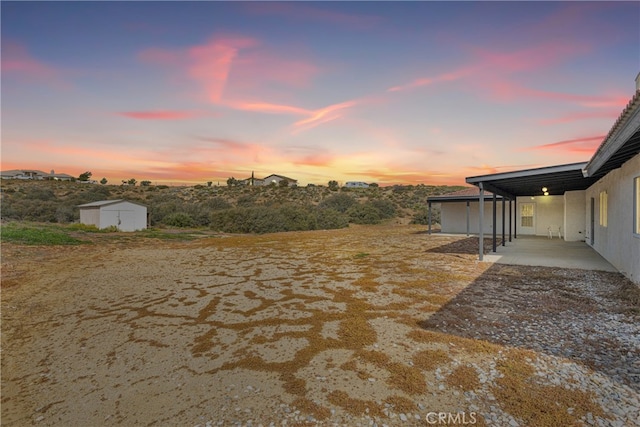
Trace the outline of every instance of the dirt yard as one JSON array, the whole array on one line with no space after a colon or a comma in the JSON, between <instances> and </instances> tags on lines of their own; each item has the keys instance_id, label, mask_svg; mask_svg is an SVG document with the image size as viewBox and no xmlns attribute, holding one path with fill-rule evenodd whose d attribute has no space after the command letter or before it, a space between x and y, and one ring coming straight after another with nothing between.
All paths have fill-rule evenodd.
<instances>
[{"instance_id":1,"label":"dirt yard","mask_svg":"<svg viewBox=\"0 0 640 427\"><path fill-rule=\"evenodd\" d=\"M186 242L96 235L93 244L64 247L33 247L8 244L2 245L2 426L55 425L65 426L134 425L214 426L219 425L460 425L465 424L507 426L636 425L640 419L640 309L623 296L629 284L620 274L476 263L474 239L424 234L424 227L392 225L256 236L212 236Z\"/></svg>"}]
</instances>

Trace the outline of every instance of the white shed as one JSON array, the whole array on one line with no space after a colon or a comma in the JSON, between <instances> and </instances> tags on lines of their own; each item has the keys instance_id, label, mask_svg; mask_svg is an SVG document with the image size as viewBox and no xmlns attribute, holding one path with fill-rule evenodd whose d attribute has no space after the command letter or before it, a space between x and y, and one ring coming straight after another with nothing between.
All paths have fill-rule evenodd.
<instances>
[{"instance_id":1,"label":"white shed","mask_svg":"<svg viewBox=\"0 0 640 427\"><path fill-rule=\"evenodd\" d=\"M94 225L100 229L115 226L121 231L135 231L147 228L147 207L140 204L120 199L118 200L109 200L93 202L77 206L80 208L80 223L88 225Z\"/></svg>"}]
</instances>

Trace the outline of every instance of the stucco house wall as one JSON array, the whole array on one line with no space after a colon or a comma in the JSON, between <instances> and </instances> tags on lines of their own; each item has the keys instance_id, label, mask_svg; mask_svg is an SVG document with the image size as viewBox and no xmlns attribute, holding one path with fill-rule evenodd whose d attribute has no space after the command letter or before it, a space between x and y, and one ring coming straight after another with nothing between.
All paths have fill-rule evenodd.
<instances>
[{"instance_id":1,"label":"stucco house wall","mask_svg":"<svg viewBox=\"0 0 640 427\"><path fill-rule=\"evenodd\" d=\"M591 225L591 198L595 200L593 247L599 253L621 272L635 282L640 284L640 235L634 234L634 178L640 176L640 153L619 168L610 172L586 190L584 208L586 212L585 228L590 231ZM607 227L600 225L600 194L603 190L607 192ZM587 243L591 245L591 236L588 236Z\"/></svg>"},{"instance_id":2,"label":"stucco house wall","mask_svg":"<svg viewBox=\"0 0 640 427\"><path fill-rule=\"evenodd\" d=\"M467 209L466 202L447 202L441 204L441 232L446 233L467 233ZM470 202L470 212L469 216L470 220L470 234L479 234L479 224L478 220L479 212L479 202ZM492 200L484 201L484 215L485 221L483 227L483 232L489 234L493 233L492 212ZM496 224L497 227L496 232L500 234L502 231L502 211L501 200L498 200L496 205L497 213ZM508 202L505 209L505 221L506 231L508 234L509 219Z\"/></svg>"},{"instance_id":3,"label":"stucco house wall","mask_svg":"<svg viewBox=\"0 0 640 427\"><path fill-rule=\"evenodd\" d=\"M531 197L516 197L517 213L517 231L518 235L548 236L549 230L550 226L553 233L553 237L557 239L557 233L559 228L564 226L564 196L535 196ZM530 203L534 205L534 227L522 227L521 206L526 203ZM562 233L564 237L564 227Z\"/></svg>"},{"instance_id":4,"label":"stucco house wall","mask_svg":"<svg viewBox=\"0 0 640 427\"><path fill-rule=\"evenodd\" d=\"M585 241L586 237L586 212L584 208L585 206L585 190L580 190L578 191L567 191L564 195L564 204L565 208L564 217L564 239L567 241Z\"/></svg>"}]
</instances>

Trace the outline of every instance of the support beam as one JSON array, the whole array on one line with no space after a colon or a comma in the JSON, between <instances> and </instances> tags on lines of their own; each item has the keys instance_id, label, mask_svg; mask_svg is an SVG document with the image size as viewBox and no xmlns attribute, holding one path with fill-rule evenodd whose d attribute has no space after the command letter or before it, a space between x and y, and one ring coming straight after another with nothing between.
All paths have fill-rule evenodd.
<instances>
[{"instance_id":1,"label":"support beam","mask_svg":"<svg viewBox=\"0 0 640 427\"><path fill-rule=\"evenodd\" d=\"M484 186L483 182L478 182L479 192L479 261L483 261L483 254L484 250L483 246L484 240L483 228L484 216Z\"/></svg>"},{"instance_id":2,"label":"support beam","mask_svg":"<svg viewBox=\"0 0 640 427\"><path fill-rule=\"evenodd\" d=\"M506 207L505 202L506 204L505 198L502 198L502 246L505 246L506 244L505 239L505 228L506 224L505 211Z\"/></svg>"},{"instance_id":3,"label":"support beam","mask_svg":"<svg viewBox=\"0 0 640 427\"><path fill-rule=\"evenodd\" d=\"M428 234L431 235L432 229L432 204L429 200L428 205Z\"/></svg>"},{"instance_id":4,"label":"support beam","mask_svg":"<svg viewBox=\"0 0 640 427\"><path fill-rule=\"evenodd\" d=\"M513 217L514 223L514 239L518 238L517 237L517 198L514 198L514 213Z\"/></svg>"},{"instance_id":5,"label":"support beam","mask_svg":"<svg viewBox=\"0 0 640 427\"><path fill-rule=\"evenodd\" d=\"M493 194L492 201L492 218L493 224L492 222L493 227L492 238L492 250L495 254L497 247L496 249L496 245L497 235L496 237L497 229L496 231L497 225L497 211L496 213L497 196L494 192Z\"/></svg>"},{"instance_id":6,"label":"support beam","mask_svg":"<svg viewBox=\"0 0 640 427\"><path fill-rule=\"evenodd\" d=\"M467 237L471 236L470 235L470 203L467 199L466 204L466 223Z\"/></svg>"},{"instance_id":7,"label":"support beam","mask_svg":"<svg viewBox=\"0 0 640 427\"><path fill-rule=\"evenodd\" d=\"M512 242L512 201L513 200L509 199L509 242Z\"/></svg>"}]
</instances>

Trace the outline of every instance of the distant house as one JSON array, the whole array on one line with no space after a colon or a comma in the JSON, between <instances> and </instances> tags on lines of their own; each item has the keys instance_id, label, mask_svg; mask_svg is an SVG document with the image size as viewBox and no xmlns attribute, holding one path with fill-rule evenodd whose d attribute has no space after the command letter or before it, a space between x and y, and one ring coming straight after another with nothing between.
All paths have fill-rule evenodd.
<instances>
[{"instance_id":1,"label":"distant house","mask_svg":"<svg viewBox=\"0 0 640 427\"><path fill-rule=\"evenodd\" d=\"M365 182L353 181L348 181L347 183L346 181L345 187L350 188L369 188L369 184Z\"/></svg>"},{"instance_id":2,"label":"distant house","mask_svg":"<svg viewBox=\"0 0 640 427\"><path fill-rule=\"evenodd\" d=\"M147 207L140 204L119 199L121 200L107 200L88 203L77 206L80 210L80 223L88 225L94 225L100 229L107 228L113 226L117 227L121 231L133 231L147 229Z\"/></svg>"},{"instance_id":3,"label":"distant house","mask_svg":"<svg viewBox=\"0 0 640 427\"><path fill-rule=\"evenodd\" d=\"M254 186L264 186L274 184L279 186L282 181L286 181L288 186L297 186L297 180L280 175L272 174L264 178L255 178L253 172L251 177L240 181L242 183L245 185Z\"/></svg>"},{"instance_id":4,"label":"distant house","mask_svg":"<svg viewBox=\"0 0 640 427\"><path fill-rule=\"evenodd\" d=\"M33 180L55 180L70 181L76 178L68 174L60 173L56 174L53 170L49 173L39 170L31 170L23 169L21 170L12 170L4 171L0 172L1 179L10 179Z\"/></svg>"},{"instance_id":5,"label":"distant house","mask_svg":"<svg viewBox=\"0 0 640 427\"><path fill-rule=\"evenodd\" d=\"M43 179L43 177L47 175L45 172L38 170L29 170L23 169L25 170L12 170L4 171L0 172L0 176L4 179L10 179L33 180L39 180Z\"/></svg>"},{"instance_id":6,"label":"distant house","mask_svg":"<svg viewBox=\"0 0 640 427\"><path fill-rule=\"evenodd\" d=\"M297 180L280 175L275 174L271 174L263 179L263 185L269 185L274 184L279 185L281 181L285 181L287 182L289 186L297 186Z\"/></svg>"}]
</instances>

